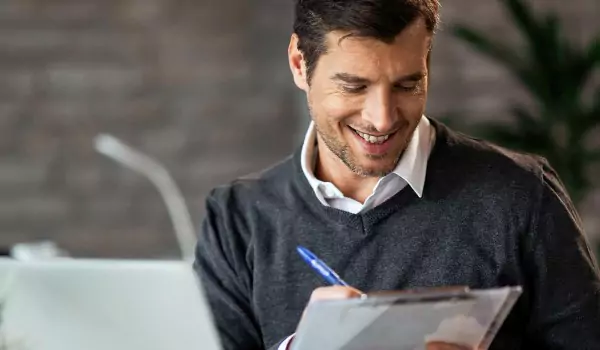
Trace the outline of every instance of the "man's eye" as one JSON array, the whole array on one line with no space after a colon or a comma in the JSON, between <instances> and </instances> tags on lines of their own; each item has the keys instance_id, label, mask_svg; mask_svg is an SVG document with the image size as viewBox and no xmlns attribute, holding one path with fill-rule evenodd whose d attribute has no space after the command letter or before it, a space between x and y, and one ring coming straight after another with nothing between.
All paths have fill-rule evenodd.
<instances>
[{"instance_id":1,"label":"man's eye","mask_svg":"<svg viewBox=\"0 0 600 350\"><path fill-rule=\"evenodd\" d=\"M347 93L359 93L363 91L367 87L364 85L342 85L342 90Z\"/></svg>"},{"instance_id":2,"label":"man's eye","mask_svg":"<svg viewBox=\"0 0 600 350\"><path fill-rule=\"evenodd\" d=\"M408 82L400 84L398 84L394 87L398 90L403 91L407 91L409 92L414 91L418 88L419 84L419 82L418 81L414 81L412 82Z\"/></svg>"}]
</instances>

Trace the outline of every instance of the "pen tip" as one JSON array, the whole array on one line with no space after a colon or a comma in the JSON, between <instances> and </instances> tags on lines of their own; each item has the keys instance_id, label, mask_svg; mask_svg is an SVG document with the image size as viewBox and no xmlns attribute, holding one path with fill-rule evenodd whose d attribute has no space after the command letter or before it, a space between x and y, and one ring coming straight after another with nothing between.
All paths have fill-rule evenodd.
<instances>
[{"instance_id":1,"label":"pen tip","mask_svg":"<svg viewBox=\"0 0 600 350\"><path fill-rule=\"evenodd\" d=\"M312 258L312 254L305 248L301 246L297 246L297 252L305 259L310 259Z\"/></svg>"}]
</instances>

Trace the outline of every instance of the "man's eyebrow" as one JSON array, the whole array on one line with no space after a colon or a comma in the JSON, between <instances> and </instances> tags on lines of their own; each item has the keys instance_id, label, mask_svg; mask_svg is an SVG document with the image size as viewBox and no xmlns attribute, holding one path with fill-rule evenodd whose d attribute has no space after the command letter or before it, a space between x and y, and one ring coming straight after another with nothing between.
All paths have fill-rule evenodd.
<instances>
[{"instance_id":1,"label":"man's eyebrow","mask_svg":"<svg viewBox=\"0 0 600 350\"><path fill-rule=\"evenodd\" d=\"M421 71L419 72L414 73L401 77L394 82L399 83L410 81L418 81L426 77L427 73Z\"/></svg>"},{"instance_id":2,"label":"man's eyebrow","mask_svg":"<svg viewBox=\"0 0 600 350\"><path fill-rule=\"evenodd\" d=\"M340 81L348 83L357 84L366 84L370 82L368 79L355 75L347 73L337 73L332 76L331 75L331 80Z\"/></svg>"},{"instance_id":3,"label":"man's eyebrow","mask_svg":"<svg viewBox=\"0 0 600 350\"><path fill-rule=\"evenodd\" d=\"M370 83L370 80L359 76L347 73L337 73L331 76L331 80L337 81L341 81L346 83L355 84L366 84ZM422 79L426 76L425 72L420 71L418 72L412 73L401 77L396 80L395 83L400 83L410 81L418 81Z\"/></svg>"}]
</instances>

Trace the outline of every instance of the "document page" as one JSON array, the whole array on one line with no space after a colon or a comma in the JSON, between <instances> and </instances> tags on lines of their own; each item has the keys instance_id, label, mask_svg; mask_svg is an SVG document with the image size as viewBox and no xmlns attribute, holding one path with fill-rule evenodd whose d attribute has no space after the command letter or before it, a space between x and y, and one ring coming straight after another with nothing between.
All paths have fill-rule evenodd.
<instances>
[{"instance_id":1,"label":"document page","mask_svg":"<svg viewBox=\"0 0 600 350\"><path fill-rule=\"evenodd\" d=\"M389 293L383 296L369 296L365 299L357 299L317 302L309 305L305 316L298 329L295 340L292 345L293 350L323 349L356 350L374 349L381 350L423 350L427 342L440 341L473 347L487 348L521 292L519 286L485 290L473 290L458 294L439 294L434 297L419 298L419 294ZM425 290L422 295L428 295Z\"/></svg>"}]
</instances>

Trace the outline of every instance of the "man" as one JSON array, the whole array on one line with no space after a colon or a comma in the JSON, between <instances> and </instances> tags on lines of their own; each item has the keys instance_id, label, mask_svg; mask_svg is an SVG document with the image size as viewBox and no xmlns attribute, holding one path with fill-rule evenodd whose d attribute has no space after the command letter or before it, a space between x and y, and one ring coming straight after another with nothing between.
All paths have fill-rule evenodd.
<instances>
[{"instance_id":1,"label":"man","mask_svg":"<svg viewBox=\"0 0 600 350\"><path fill-rule=\"evenodd\" d=\"M455 132L435 120L424 117L429 73L428 61L438 17L438 0L297 0L294 29L289 48L289 61L295 84L306 93L312 122L300 151L266 171L213 190L206 201L206 215L198 245L196 267L207 291L224 349L283 349L289 346L307 301L317 299L355 297L359 291L349 287L325 287L321 279L295 253L297 245L308 247L358 290L372 291L455 285L466 285L476 289L521 284L524 292L493 342L491 349L600 349L600 281L598 269L582 233L580 221L556 174L543 159L510 151ZM428 344L431 349L459 348L449 344Z\"/></svg>"}]
</instances>

